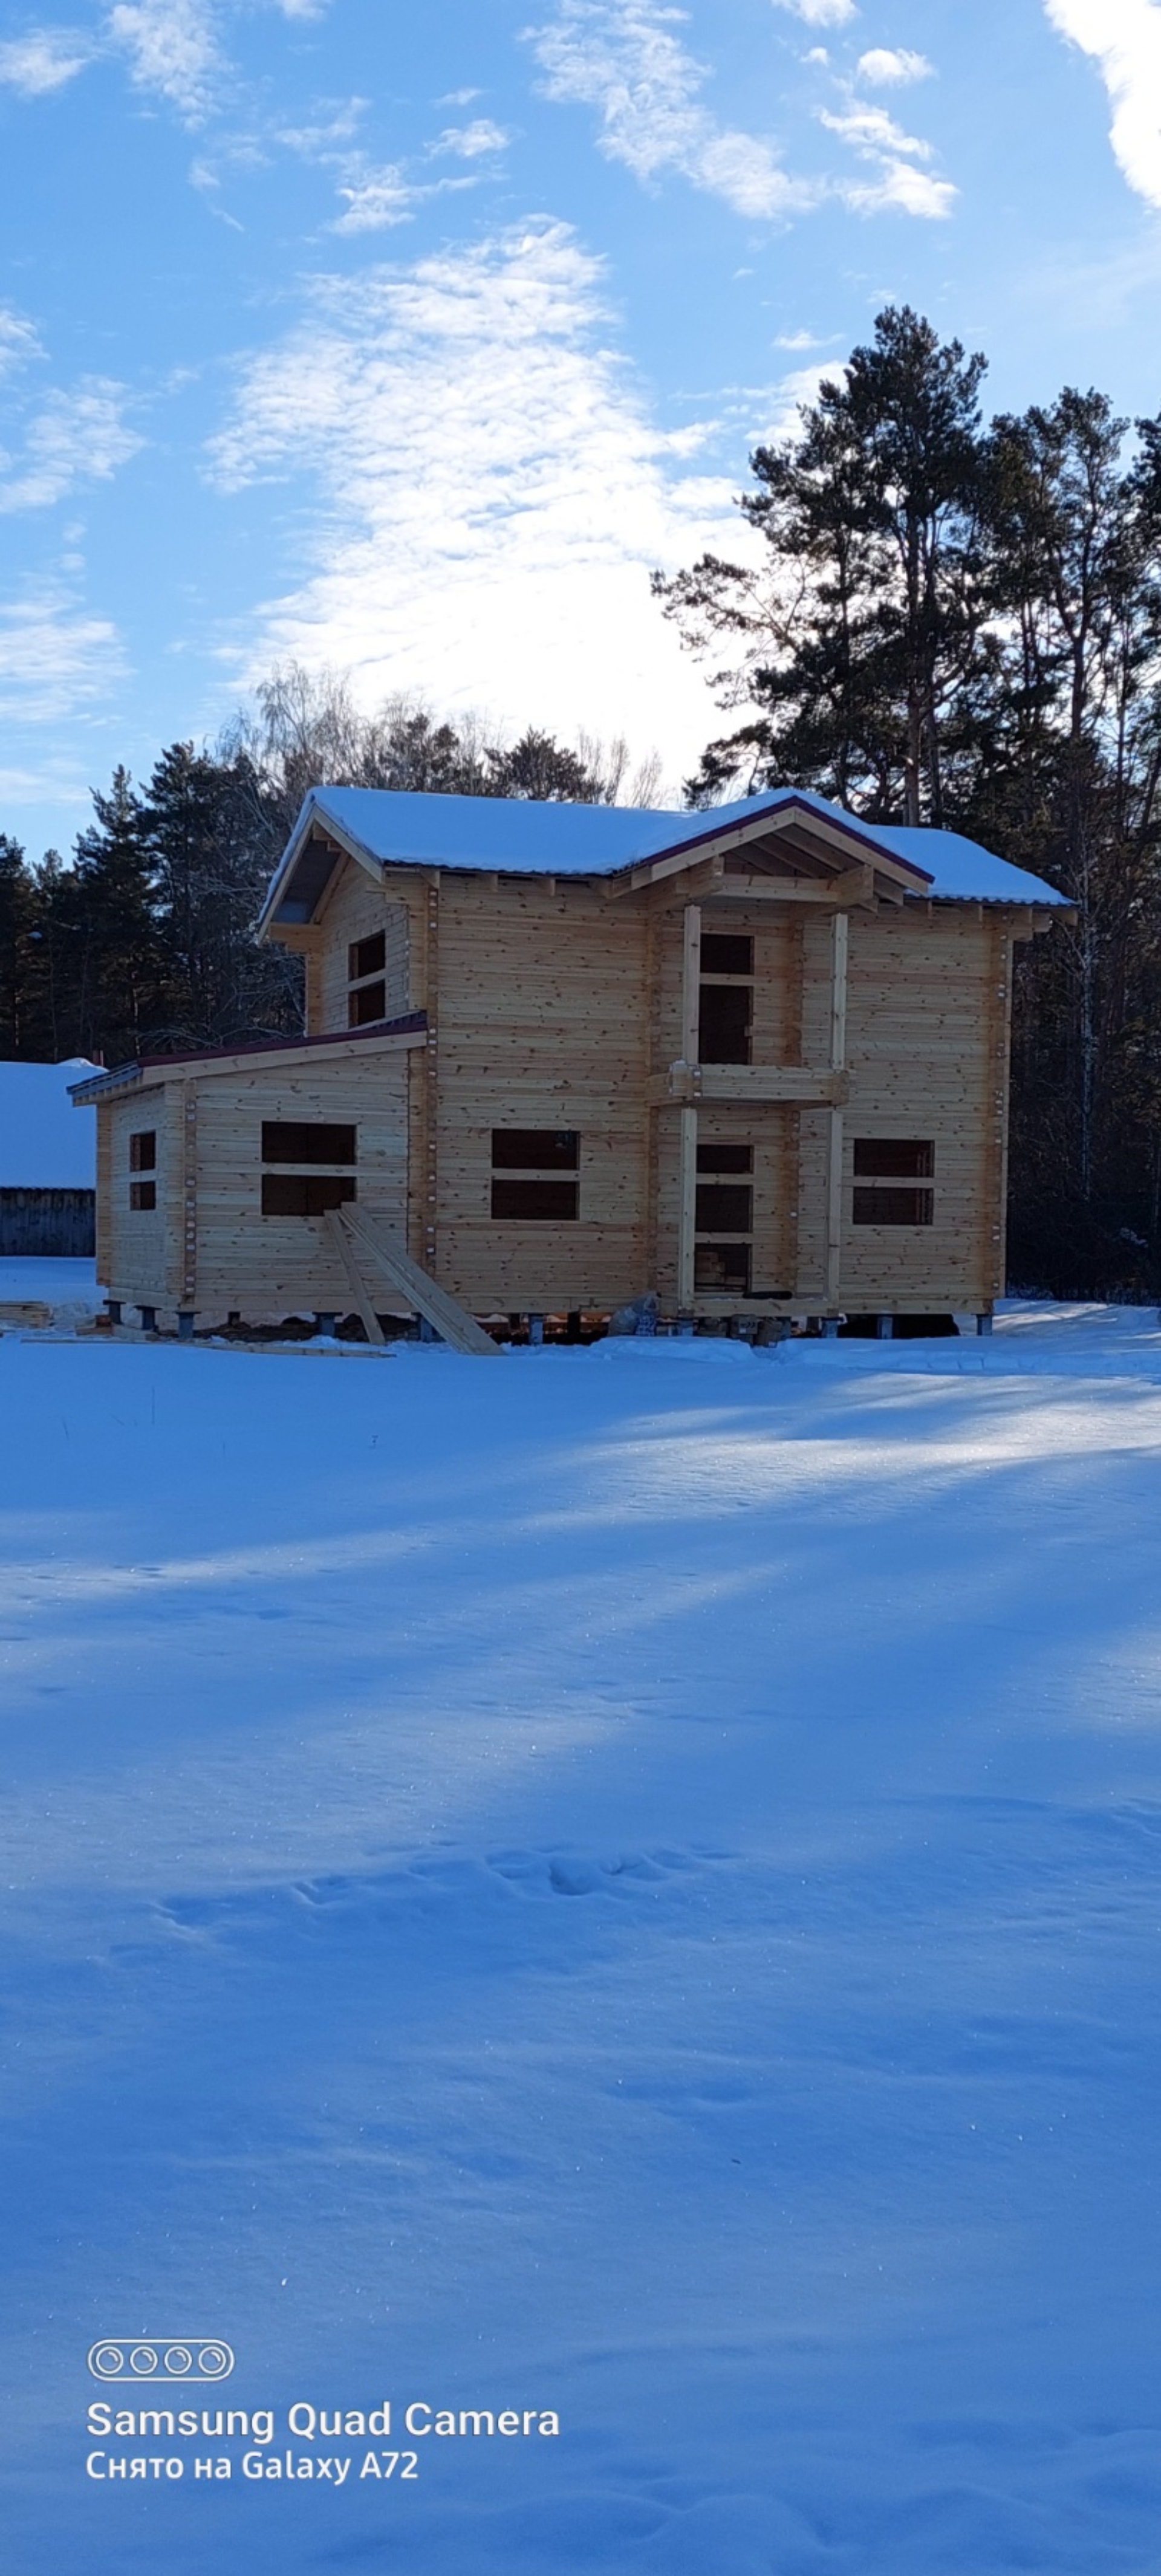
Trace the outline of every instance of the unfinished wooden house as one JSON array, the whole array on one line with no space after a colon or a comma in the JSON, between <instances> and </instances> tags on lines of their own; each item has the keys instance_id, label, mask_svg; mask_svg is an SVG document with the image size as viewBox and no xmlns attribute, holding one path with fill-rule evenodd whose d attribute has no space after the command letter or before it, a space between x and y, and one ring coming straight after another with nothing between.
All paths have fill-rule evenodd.
<instances>
[{"instance_id":1,"label":"unfinished wooden house","mask_svg":"<svg viewBox=\"0 0 1161 2576\"><path fill-rule=\"evenodd\" d=\"M360 1314L373 1337L385 1315L414 1314L461 1347L491 1348L479 1320L607 1312L653 1290L664 1318L781 1319L989 1312L1003 1284L1007 1092L1013 943L1047 928L1063 900L1051 888L954 834L865 824L814 796L783 790L697 814L325 788L310 794L269 892L261 933L305 957L306 1035L178 1059L147 1058L76 1085L74 1098L99 1109L97 1264L112 1306L179 1320Z\"/></svg>"}]
</instances>

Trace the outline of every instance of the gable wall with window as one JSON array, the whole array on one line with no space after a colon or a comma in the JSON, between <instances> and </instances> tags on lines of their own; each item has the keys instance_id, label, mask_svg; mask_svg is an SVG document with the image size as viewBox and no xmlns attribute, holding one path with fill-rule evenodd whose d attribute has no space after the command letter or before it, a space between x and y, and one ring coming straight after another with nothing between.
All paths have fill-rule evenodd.
<instances>
[{"instance_id":1,"label":"gable wall with window","mask_svg":"<svg viewBox=\"0 0 1161 2576\"><path fill-rule=\"evenodd\" d=\"M383 936L384 956L382 971L359 977L354 985L366 1000L382 982L384 1008L376 1015L389 1019L405 1015L413 1006L409 985L409 928L407 904L384 894L364 868L349 859L338 868L319 918L324 947L315 984L318 1000L307 1034L332 1033L360 1023L352 1011L352 948Z\"/></svg>"}]
</instances>

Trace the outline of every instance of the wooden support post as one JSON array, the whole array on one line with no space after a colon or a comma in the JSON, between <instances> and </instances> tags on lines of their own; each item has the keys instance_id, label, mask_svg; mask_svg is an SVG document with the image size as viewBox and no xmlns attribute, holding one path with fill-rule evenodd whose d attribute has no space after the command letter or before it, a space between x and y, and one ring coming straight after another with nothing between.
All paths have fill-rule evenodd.
<instances>
[{"instance_id":1,"label":"wooden support post","mask_svg":"<svg viewBox=\"0 0 1161 2576\"><path fill-rule=\"evenodd\" d=\"M544 1340L544 1318L542 1314L536 1313L528 1313L528 1331L529 1345L535 1347L543 1346Z\"/></svg>"},{"instance_id":2,"label":"wooden support post","mask_svg":"<svg viewBox=\"0 0 1161 2576\"><path fill-rule=\"evenodd\" d=\"M140 1305L139 1310L141 1322L141 1328L144 1332L153 1334L156 1330L156 1308L151 1305Z\"/></svg>"},{"instance_id":3,"label":"wooden support post","mask_svg":"<svg viewBox=\"0 0 1161 2576\"><path fill-rule=\"evenodd\" d=\"M878 1313L876 1320L876 1332L877 1338L884 1340L893 1338L894 1317L888 1313Z\"/></svg>"},{"instance_id":4,"label":"wooden support post","mask_svg":"<svg viewBox=\"0 0 1161 2576\"><path fill-rule=\"evenodd\" d=\"M188 1308L191 1304L196 1290L197 1244L197 1087L194 1082L183 1085L181 1107L182 1196L182 1306Z\"/></svg>"},{"instance_id":5,"label":"wooden support post","mask_svg":"<svg viewBox=\"0 0 1161 2576\"><path fill-rule=\"evenodd\" d=\"M122 1300L107 1298L105 1302L105 1309L109 1324L115 1327L122 1325Z\"/></svg>"},{"instance_id":6,"label":"wooden support post","mask_svg":"<svg viewBox=\"0 0 1161 2576\"><path fill-rule=\"evenodd\" d=\"M842 1242L842 1206L844 1125L842 1109L835 1106L829 1114L827 1169L826 1294L828 1306L837 1307L840 1294ZM849 937L849 920L846 912L835 912L831 929L831 1071L837 1074L845 1071Z\"/></svg>"},{"instance_id":7,"label":"wooden support post","mask_svg":"<svg viewBox=\"0 0 1161 2576\"><path fill-rule=\"evenodd\" d=\"M976 1329L977 1337L990 1337L993 1330L993 1317L990 1311L978 1312L976 1318Z\"/></svg>"},{"instance_id":8,"label":"wooden support post","mask_svg":"<svg viewBox=\"0 0 1161 2576\"><path fill-rule=\"evenodd\" d=\"M316 1311L314 1316L315 1332L317 1337L330 1339L334 1337L337 1318L336 1313L322 1312Z\"/></svg>"},{"instance_id":9,"label":"wooden support post","mask_svg":"<svg viewBox=\"0 0 1161 2576\"><path fill-rule=\"evenodd\" d=\"M683 1107L679 1113L680 1131L680 1195L677 1300L679 1311L686 1311L692 1306L695 1290L695 1257L698 1113L695 1107Z\"/></svg>"},{"instance_id":10,"label":"wooden support post","mask_svg":"<svg viewBox=\"0 0 1161 2576\"><path fill-rule=\"evenodd\" d=\"M195 1313L188 1309L181 1309L178 1313L178 1335L180 1340L192 1340L194 1336L195 1320Z\"/></svg>"},{"instance_id":11,"label":"wooden support post","mask_svg":"<svg viewBox=\"0 0 1161 2576\"><path fill-rule=\"evenodd\" d=\"M700 1049L699 1033L702 919L700 905L687 905L684 914L683 982L682 1005L682 1060L691 1067L699 1063Z\"/></svg>"}]
</instances>

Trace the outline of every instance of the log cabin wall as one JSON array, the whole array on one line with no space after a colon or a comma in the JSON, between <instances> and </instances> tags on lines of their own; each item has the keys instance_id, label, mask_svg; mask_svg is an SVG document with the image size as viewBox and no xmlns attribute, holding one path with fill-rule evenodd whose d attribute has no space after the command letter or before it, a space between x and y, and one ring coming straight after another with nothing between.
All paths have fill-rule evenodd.
<instances>
[{"instance_id":1,"label":"log cabin wall","mask_svg":"<svg viewBox=\"0 0 1161 2576\"><path fill-rule=\"evenodd\" d=\"M175 1182L175 1143L171 1128L170 1104L164 1085L149 1086L98 1108L98 1172L99 1190L98 1275L112 1295L161 1306L168 1302L169 1246L176 1238L178 1215ZM149 1139L149 1145L134 1145L137 1138Z\"/></svg>"},{"instance_id":2,"label":"log cabin wall","mask_svg":"<svg viewBox=\"0 0 1161 2576\"><path fill-rule=\"evenodd\" d=\"M759 1312L765 1299L792 1313L979 1311L1002 1290L1008 1024L1015 909L968 902L828 905L819 886L798 905L759 882L707 881L694 907L678 881L626 894L600 880L388 865L380 878L344 857L311 923L286 932L308 958L312 1034L337 1043L290 1063L197 1061L101 1109L101 1280L126 1301L247 1314L349 1310L350 1296L328 1229L314 1215L262 1215L262 1124L281 1121L357 1128L357 1199L455 1299L475 1315L608 1307L656 1286L666 1311ZM749 1065L700 1066L695 958L707 980L750 986L751 976L716 971L706 943L723 934L753 943ZM747 1207L748 1294L712 1280L713 1229L696 1214L733 1175ZM353 995L372 993L387 1018L425 1011L428 1026L409 1039L345 1038ZM892 1144L919 1157L909 1178L874 1166ZM799 1097L760 1097L762 1070L799 1080ZM152 1131L156 1165L132 1169L131 1137ZM529 1165L517 1168L501 1140L528 1138ZM154 1205L133 1204L134 1183L153 1180Z\"/></svg>"},{"instance_id":3,"label":"log cabin wall","mask_svg":"<svg viewBox=\"0 0 1161 2576\"><path fill-rule=\"evenodd\" d=\"M647 1221L649 1140L644 1100L650 1026L646 985L647 919L641 908L611 902L600 885L448 873L439 882L438 995L426 1001L437 1028L434 1117L438 1223L430 1263L439 1281L474 1312L549 1311L615 1304L649 1284ZM562 1224L493 1216L493 1135L512 1131L576 1137L577 1217Z\"/></svg>"},{"instance_id":4,"label":"log cabin wall","mask_svg":"<svg viewBox=\"0 0 1161 2576\"><path fill-rule=\"evenodd\" d=\"M410 1010L409 912L405 901L389 900L364 869L348 859L337 871L313 934L321 949L306 1033L313 1035L347 1028L354 994L370 995L383 982L382 1010L367 1010L367 1018L392 1019ZM383 969L373 966L361 977L351 978L352 949L382 934L384 945Z\"/></svg>"}]
</instances>

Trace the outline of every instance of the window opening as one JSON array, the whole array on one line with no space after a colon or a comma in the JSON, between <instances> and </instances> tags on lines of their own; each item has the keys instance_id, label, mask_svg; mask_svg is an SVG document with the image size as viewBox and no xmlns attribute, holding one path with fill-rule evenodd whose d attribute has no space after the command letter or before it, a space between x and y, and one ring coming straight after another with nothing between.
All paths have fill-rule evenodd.
<instances>
[{"instance_id":1,"label":"window opening","mask_svg":"<svg viewBox=\"0 0 1161 2576\"><path fill-rule=\"evenodd\" d=\"M933 1191L929 1189L889 1186L869 1187L856 1185L853 1196L853 1221L855 1225L929 1226L934 1222Z\"/></svg>"},{"instance_id":2,"label":"window opening","mask_svg":"<svg viewBox=\"0 0 1161 2576\"><path fill-rule=\"evenodd\" d=\"M752 936L703 932L701 943L701 970L703 975L736 975L752 977L754 970L754 944Z\"/></svg>"},{"instance_id":3,"label":"window opening","mask_svg":"<svg viewBox=\"0 0 1161 2576\"><path fill-rule=\"evenodd\" d=\"M342 1175L275 1172L262 1175L261 1206L263 1216L317 1217L356 1198L356 1184L352 1177Z\"/></svg>"},{"instance_id":4,"label":"window opening","mask_svg":"<svg viewBox=\"0 0 1161 2576\"><path fill-rule=\"evenodd\" d=\"M696 1242L695 1247L695 1293L748 1295L750 1287L752 1246L747 1242Z\"/></svg>"},{"instance_id":5,"label":"window opening","mask_svg":"<svg viewBox=\"0 0 1161 2576\"><path fill-rule=\"evenodd\" d=\"M129 1167L131 1172L143 1172L156 1170L156 1131L136 1131L129 1136Z\"/></svg>"},{"instance_id":6,"label":"window opening","mask_svg":"<svg viewBox=\"0 0 1161 2576\"><path fill-rule=\"evenodd\" d=\"M262 1162L275 1164L354 1165L357 1159L355 1126L312 1122L263 1122L261 1143Z\"/></svg>"},{"instance_id":7,"label":"window opening","mask_svg":"<svg viewBox=\"0 0 1161 2576\"><path fill-rule=\"evenodd\" d=\"M699 1061L709 1064L748 1064L751 1060L753 1005L754 940L750 935L703 933L701 944L701 977L699 995Z\"/></svg>"},{"instance_id":8,"label":"window opening","mask_svg":"<svg viewBox=\"0 0 1161 2576\"><path fill-rule=\"evenodd\" d=\"M386 987L384 982L379 982L351 989L348 999L348 1025L352 1027L362 1027L385 1019L387 1014Z\"/></svg>"},{"instance_id":9,"label":"window opening","mask_svg":"<svg viewBox=\"0 0 1161 2576\"><path fill-rule=\"evenodd\" d=\"M930 1179L934 1172L934 1146L932 1140L884 1138L854 1140L854 1172L856 1179Z\"/></svg>"},{"instance_id":10,"label":"window opening","mask_svg":"<svg viewBox=\"0 0 1161 2576\"><path fill-rule=\"evenodd\" d=\"M385 1018L387 1009L385 973L386 961L386 932L380 931L350 944L348 951L348 1025L354 1027L365 1026Z\"/></svg>"},{"instance_id":11,"label":"window opening","mask_svg":"<svg viewBox=\"0 0 1161 2576\"><path fill-rule=\"evenodd\" d=\"M697 1173L734 1174L750 1174L753 1169L753 1149L751 1145L720 1141L700 1143L697 1148Z\"/></svg>"},{"instance_id":12,"label":"window opening","mask_svg":"<svg viewBox=\"0 0 1161 2576\"><path fill-rule=\"evenodd\" d=\"M353 1125L319 1122L263 1122L261 1133L262 1162L267 1165L316 1167L304 1170L280 1168L263 1171L261 1181L261 1215L275 1217L318 1217L358 1196L353 1168L357 1159L357 1128Z\"/></svg>"},{"instance_id":13,"label":"window opening","mask_svg":"<svg viewBox=\"0 0 1161 2576\"><path fill-rule=\"evenodd\" d=\"M129 1202L131 1211L152 1211L156 1206L156 1185L153 1180L132 1181L130 1185Z\"/></svg>"},{"instance_id":14,"label":"window opening","mask_svg":"<svg viewBox=\"0 0 1161 2576\"><path fill-rule=\"evenodd\" d=\"M854 1185L852 1215L854 1225L907 1226L931 1226L934 1221L934 1193L932 1188L898 1186L905 1182L930 1181L934 1175L934 1144L931 1139L901 1138L855 1138L853 1146Z\"/></svg>"},{"instance_id":15,"label":"window opening","mask_svg":"<svg viewBox=\"0 0 1161 2576\"><path fill-rule=\"evenodd\" d=\"M559 1176L579 1173L579 1134L570 1130L492 1130L491 1214L494 1220L521 1222L576 1222L579 1212L579 1179Z\"/></svg>"},{"instance_id":16,"label":"window opening","mask_svg":"<svg viewBox=\"0 0 1161 2576\"><path fill-rule=\"evenodd\" d=\"M386 958L385 932L380 931L350 945L348 955L348 980L353 983L385 972Z\"/></svg>"}]
</instances>

